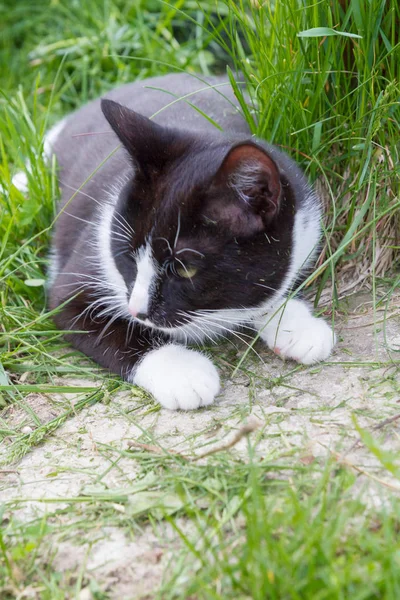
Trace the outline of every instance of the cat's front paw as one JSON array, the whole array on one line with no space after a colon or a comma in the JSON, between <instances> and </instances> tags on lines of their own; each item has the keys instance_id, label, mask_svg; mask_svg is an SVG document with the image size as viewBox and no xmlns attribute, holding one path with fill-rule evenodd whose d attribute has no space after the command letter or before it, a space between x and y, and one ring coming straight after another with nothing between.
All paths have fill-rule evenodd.
<instances>
[{"instance_id":1,"label":"cat's front paw","mask_svg":"<svg viewBox=\"0 0 400 600\"><path fill-rule=\"evenodd\" d=\"M282 314L276 314L260 333L261 337L274 352L283 358L288 358L307 365L316 363L328 359L336 340L335 336L328 324L322 319L313 316L306 304L298 300L289 300Z\"/></svg>"},{"instance_id":2,"label":"cat's front paw","mask_svg":"<svg viewBox=\"0 0 400 600\"><path fill-rule=\"evenodd\" d=\"M313 317L309 319L288 325L279 328L271 342L270 346L274 352L283 358L287 358L295 360L300 363L307 365L313 364L327 359L331 353L334 343L334 335L331 329L324 320Z\"/></svg>"},{"instance_id":3,"label":"cat's front paw","mask_svg":"<svg viewBox=\"0 0 400 600\"><path fill-rule=\"evenodd\" d=\"M140 363L133 376L132 382L150 392L162 406L171 410L181 409L186 410L194 409L211 404L220 390L219 376L215 367L209 359L200 353L175 344L168 344L148 353Z\"/></svg>"}]
</instances>

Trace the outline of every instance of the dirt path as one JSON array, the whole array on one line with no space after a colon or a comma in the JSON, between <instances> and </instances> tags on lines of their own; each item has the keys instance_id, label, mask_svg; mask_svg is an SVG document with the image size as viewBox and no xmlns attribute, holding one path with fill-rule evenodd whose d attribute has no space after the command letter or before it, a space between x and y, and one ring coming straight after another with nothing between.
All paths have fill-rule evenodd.
<instances>
[{"instance_id":1,"label":"dirt path","mask_svg":"<svg viewBox=\"0 0 400 600\"><path fill-rule=\"evenodd\" d=\"M397 485L380 472L378 463L358 440L354 416L361 427L379 432L381 444L388 449L398 447L400 400L399 354L400 350L400 325L399 298L374 313L368 296L358 296L352 303L350 314L337 323L339 342L332 359L325 365L306 368L283 362L258 344L256 348L264 364L256 356L245 363L245 367L234 380L229 379L228 362L237 360L244 351L230 349L221 362L225 378L224 388L214 407L189 413L155 410L153 404L129 391L120 392L107 404L99 403L77 414L40 445L32 449L17 465L10 467L15 472L0 472L0 502L6 502L8 516L24 521L45 513L54 515L54 523L62 524L63 535L57 537L57 551L54 564L59 571L74 577L83 564L102 586L111 590L110 597L120 600L128 598L150 597L179 544L170 526L135 525L131 517L145 513L155 500L148 489L154 487L154 470L150 470L143 481L143 467L127 453L129 440L134 440L190 456L228 440L250 416L255 417L261 428L251 435L259 437L257 452L272 456L283 448L297 455L306 464L331 451L337 452L350 464L387 483L391 494ZM112 493L109 517L100 519L97 527L85 528L80 519L86 517L79 504L70 503L75 496ZM31 394L26 400L42 423L52 419L66 399L61 397L52 403L44 395ZM15 406L4 413L3 418L9 425L19 423L25 433L38 425L24 410ZM375 480L360 474L359 486L367 485L366 503L382 503L382 485L378 486ZM135 499L128 516L126 506L118 498L132 493ZM244 438L229 451L246 455L246 442ZM92 596L85 587L78 596L83 600ZM171 511L178 499L170 497ZM3 452L9 447L4 443Z\"/></svg>"}]
</instances>

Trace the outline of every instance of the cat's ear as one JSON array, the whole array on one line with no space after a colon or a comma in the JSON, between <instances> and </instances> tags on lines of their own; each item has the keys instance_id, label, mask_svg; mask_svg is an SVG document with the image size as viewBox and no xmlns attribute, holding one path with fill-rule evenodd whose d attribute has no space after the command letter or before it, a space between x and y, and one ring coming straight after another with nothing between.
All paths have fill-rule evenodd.
<instances>
[{"instance_id":1,"label":"cat's ear","mask_svg":"<svg viewBox=\"0 0 400 600\"><path fill-rule=\"evenodd\" d=\"M116 134L133 159L135 164L142 168L144 172L154 169L160 169L167 161L171 159L173 145L176 150L177 134L174 130L167 129L155 123L148 118L138 113L111 100L105 99L101 99L101 108L105 117Z\"/></svg>"},{"instance_id":2,"label":"cat's ear","mask_svg":"<svg viewBox=\"0 0 400 600\"><path fill-rule=\"evenodd\" d=\"M235 146L227 153L214 178L209 200L206 205L205 217L228 229L235 235L253 235L266 229L279 211L282 193L282 189L278 167L273 160L262 147L252 142L246 142Z\"/></svg>"}]
</instances>

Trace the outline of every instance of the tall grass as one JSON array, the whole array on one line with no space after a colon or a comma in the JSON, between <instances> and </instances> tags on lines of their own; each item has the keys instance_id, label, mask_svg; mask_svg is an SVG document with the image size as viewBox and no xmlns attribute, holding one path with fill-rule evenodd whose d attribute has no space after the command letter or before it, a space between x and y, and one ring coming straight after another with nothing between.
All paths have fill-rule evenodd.
<instances>
[{"instance_id":1,"label":"tall grass","mask_svg":"<svg viewBox=\"0 0 400 600\"><path fill-rule=\"evenodd\" d=\"M219 42L230 57L235 69L243 74L254 108L247 116L254 133L280 146L301 162L324 197L326 209L326 242L319 262L324 265L319 285L319 294L337 272L341 275L341 291L349 291L371 279L371 275L383 276L393 269L399 256L400 242L400 165L399 156L400 104L400 5L384 0L344 0L340 2L293 0L272 3L259 0L248 2L227 0L228 16L221 16L223 29L215 32Z\"/></svg>"}]
</instances>

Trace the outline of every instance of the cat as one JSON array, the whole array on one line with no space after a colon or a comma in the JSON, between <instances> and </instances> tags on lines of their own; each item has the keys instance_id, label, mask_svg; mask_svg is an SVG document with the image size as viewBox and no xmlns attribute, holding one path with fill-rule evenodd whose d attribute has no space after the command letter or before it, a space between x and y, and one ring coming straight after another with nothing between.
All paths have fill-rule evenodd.
<instances>
[{"instance_id":1,"label":"cat","mask_svg":"<svg viewBox=\"0 0 400 600\"><path fill-rule=\"evenodd\" d=\"M58 327L72 332L66 336L71 344L102 366L147 390L164 408L188 410L211 404L221 389L217 369L204 353L185 347L187 343L201 344L238 328L251 327L269 347L282 357L308 364L327 359L336 340L326 321L315 318L304 300L288 297L296 282L312 265L321 235L321 207L319 199L294 161L271 145L252 136L239 110L233 91L225 77L201 78L185 74L173 74L126 85L81 108L57 125L47 138L47 151L56 153L62 199L53 237L49 278L49 306L58 310L54 318Z\"/></svg>"}]
</instances>

